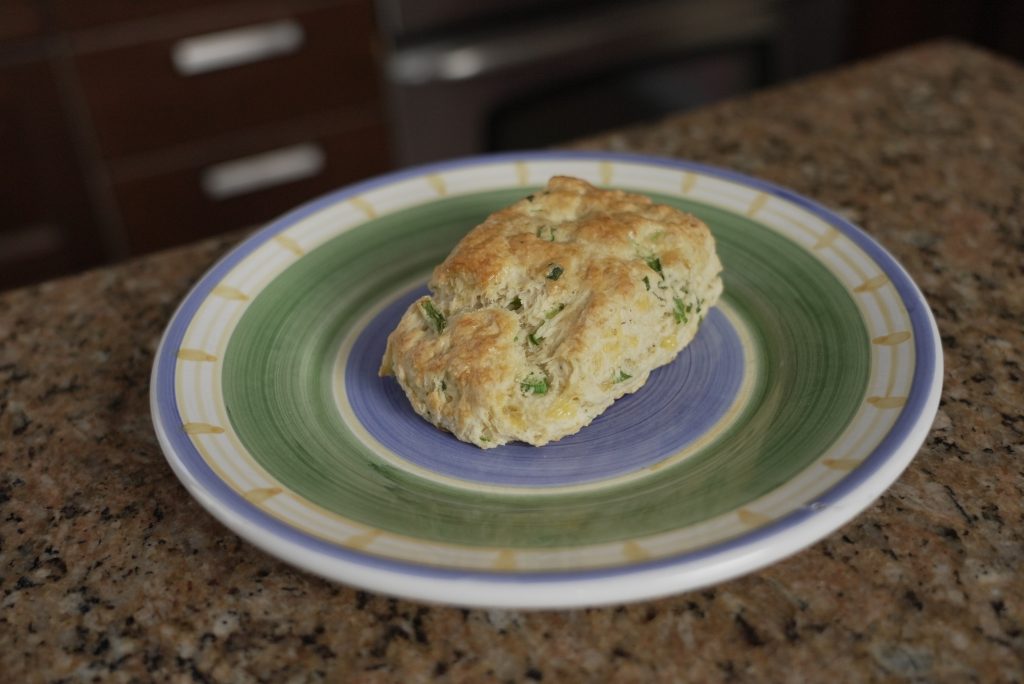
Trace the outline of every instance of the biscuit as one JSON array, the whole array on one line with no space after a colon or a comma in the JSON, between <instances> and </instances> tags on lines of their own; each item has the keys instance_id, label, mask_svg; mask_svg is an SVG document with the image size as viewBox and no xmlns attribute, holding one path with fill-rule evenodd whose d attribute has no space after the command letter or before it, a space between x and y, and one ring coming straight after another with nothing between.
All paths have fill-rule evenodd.
<instances>
[{"instance_id":1,"label":"biscuit","mask_svg":"<svg viewBox=\"0 0 1024 684\"><path fill-rule=\"evenodd\" d=\"M544 189L494 213L466 235L434 272L428 286L432 294L411 304L388 339L379 374L395 376L418 415L462 440L486 449L517 440L538 446L578 432L621 396L640 390L654 369L670 362L693 338L701 321L721 295L720 263L710 230L696 217L638 195L616 190L598 189L581 179L554 176Z\"/></svg>"}]
</instances>

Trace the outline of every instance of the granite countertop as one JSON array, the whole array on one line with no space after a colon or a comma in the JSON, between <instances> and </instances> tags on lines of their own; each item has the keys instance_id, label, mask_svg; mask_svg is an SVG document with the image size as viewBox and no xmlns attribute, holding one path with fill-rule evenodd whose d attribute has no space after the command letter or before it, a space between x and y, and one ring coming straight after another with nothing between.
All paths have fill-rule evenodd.
<instances>
[{"instance_id":1,"label":"granite countertop","mask_svg":"<svg viewBox=\"0 0 1024 684\"><path fill-rule=\"evenodd\" d=\"M941 332L946 366L943 400L932 430L915 461L886 494L845 527L804 551L763 571L701 591L620 607L552 612L464 610L397 600L326 582L267 556L225 529L191 499L167 466L152 431L147 392L153 354L163 328L188 286L239 237L212 240L137 261L0 295L0 672L4 681L90 680L133 681L486 681L803 681L876 680L1021 682L1024 672L1024 258L1024 68L957 43L935 43L663 121L581 142L582 147L667 155L713 163L781 183L833 207L865 228L901 260L931 302Z\"/></svg>"}]
</instances>

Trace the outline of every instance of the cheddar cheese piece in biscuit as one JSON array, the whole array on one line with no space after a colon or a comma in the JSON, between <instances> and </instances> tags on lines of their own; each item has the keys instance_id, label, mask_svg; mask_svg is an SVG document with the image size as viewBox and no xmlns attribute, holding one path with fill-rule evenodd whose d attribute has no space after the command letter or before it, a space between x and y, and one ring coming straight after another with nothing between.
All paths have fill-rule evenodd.
<instances>
[{"instance_id":1,"label":"cheddar cheese piece in biscuit","mask_svg":"<svg viewBox=\"0 0 1024 684\"><path fill-rule=\"evenodd\" d=\"M429 286L432 295L413 302L389 337L379 374L395 376L418 415L462 440L486 448L517 440L539 446L580 431L622 395L640 390L654 369L670 362L691 341L709 308L716 303L722 291L721 266L709 228L696 217L633 193L600 189L574 177L553 177L544 189L496 212L467 234L433 273Z\"/></svg>"}]
</instances>

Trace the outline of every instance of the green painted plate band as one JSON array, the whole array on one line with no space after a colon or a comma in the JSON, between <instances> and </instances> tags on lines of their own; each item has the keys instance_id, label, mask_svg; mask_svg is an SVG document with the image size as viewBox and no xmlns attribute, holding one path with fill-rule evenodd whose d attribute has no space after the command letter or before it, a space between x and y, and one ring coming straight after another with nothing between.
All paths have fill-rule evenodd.
<instances>
[{"instance_id":1,"label":"green painted plate band","mask_svg":"<svg viewBox=\"0 0 1024 684\"><path fill-rule=\"evenodd\" d=\"M712 227L725 269L725 298L745 323L754 341L756 358L749 363L759 374L749 405L716 440L685 460L631 481L583 491L530 495L474 490L426 480L381 461L347 429L333 401L332 372L338 342L363 314L402 283L427 275L461 237L489 213L525 195L527 187L443 199L370 220L314 249L273 280L250 304L231 337L224 361L222 386L231 424L249 453L282 485L329 511L376 528L418 538L456 544L515 547L566 547L637 538L687 526L738 508L782 484L822 455L849 423L864 399L871 353L864 324L851 295L821 262L800 246L751 219L710 206L673 197L651 195L657 200L695 213Z\"/></svg>"}]
</instances>

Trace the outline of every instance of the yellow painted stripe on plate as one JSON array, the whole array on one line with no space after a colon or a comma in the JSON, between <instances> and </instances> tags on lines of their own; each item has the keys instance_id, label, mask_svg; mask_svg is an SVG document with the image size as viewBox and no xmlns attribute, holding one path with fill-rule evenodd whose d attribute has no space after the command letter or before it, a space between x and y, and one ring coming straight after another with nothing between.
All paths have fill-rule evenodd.
<instances>
[{"instance_id":1,"label":"yellow painted stripe on plate","mask_svg":"<svg viewBox=\"0 0 1024 684\"><path fill-rule=\"evenodd\" d=\"M273 497L283 492L283 489L279 487L267 487L265 488L257 488L245 492L244 497L253 504L260 504Z\"/></svg>"},{"instance_id":2,"label":"yellow painted stripe on plate","mask_svg":"<svg viewBox=\"0 0 1024 684\"><path fill-rule=\"evenodd\" d=\"M876 407L882 409L888 409L899 408L905 405L908 397L894 396L874 396L867 398L867 402Z\"/></svg>"},{"instance_id":3,"label":"yellow painted stripe on plate","mask_svg":"<svg viewBox=\"0 0 1024 684\"><path fill-rule=\"evenodd\" d=\"M893 346L907 341L911 339L912 335L909 331L901 331L876 337L872 339L872 343L878 345Z\"/></svg>"},{"instance_id":4,"label":"yellow painted stripe on plate","mask_svg":"<svg viewBox=\"0 0 1024 684\"><path fill-rule=\"evenodd\" d=\"M844 458L834 459L828 458L830 459L823 459L822 464L827 467L835 470L846 471L851 471L860 465L861 462L855 459Z\"/></svg>"},{"instance_id":5,"label":"yellow painted stripe on plate","mask_svg":"<svg viewBox=\"0 0 1024 684\"><path fill-rule=\"evenodd\" d=\"M362 197L353 197L350 201L354 206L365 213L369 219L373 219L377 217L377 214L375 209L367 200Z\"/></svg>"},{"instance_id":6,"label":"yellow painted stripe on plate","mask_svg":"<svg viewBox=\"0 0 1024 684\"><path fill-rule=\"evenodd\" d=\"M217 360L217 356L198 349L180 348L177 354L178 359L185 361L210 362Z\"/></svg>"},{"instance_id":7,"label":"yellow painted stripe on plate","mask_svg":"<svg viewBox=\"0 0 1024 684\"><path fill-rule=\"evenodd\" d=\"M382 534L380 530L372 529L366 532L354 535L348 538L344 541L344 545L356 549L365 549Z\"/></svg>"},{"instance_id":8,"label":"yellow painted stripe on plate","mask_svg":"<svg viewBox=\"0 0 1024 684\"><path fill-rule=\"evenodd\" d=\"M687 194L693 189L697 180L697 175L692 172L686 172L683 176L681 187L682 193Z\"/></svg>"},{"instance_id":9,"label":"yellow painted stripe on plate","mask_svg":"<svg viewBox=\"0 0 1024 684\"><path fill-rule=\"evenodd\" d=\"M773 518L750 510L745 508L742 508L737 511L737 516L742 524L749 527L759 527L767 524L773 521Z\"/></svg>"},{"instance_id":10,"label":"yellow painted stripe on plate","mask_svg":"<svg viewBox=\"0 0 1024 684\"><path fill-rule=\"evenodd\" d=\"M434 174L427 175L427 180L437 193L440 196L444 196L448 193L444 179L440 175Z\"/></svg>"},{"instance_id":11,"label":"yellow painted stripe on plate","mask_svg":"<svg viewBox=\"0 0 1024 684\"><path fill-rule=\"evenodd\" d=\"M831 246L840 235L839 231L834 228L830 228L828 231L819 237L813 246L813 249L817 250L826 248Z\"/></svg>"},{"instance_id":12,"label":"yellow painted stripe on plate","mask_svg":"<svg viewBox=\"0 0 1024 684\"><path fill-rule=\"evenodd\" d=\"M495 569L504 570L515 570L518 566L516 555L514 551L508 549L504 549L499 551L492 565Z\"/></svg>"},{"instance_id":13,"label":"yellow painted stripe on plate","mask_svg":"<svg viewBox=\"0 0 1024 684\"><path fill-rule=\"evenodd\" d=\"M854 288L854 292L859 293L863 293L877 290L889 282L887 276L883 275L878 275L866 280L860 285Z\"/></svg>"},{"instance_id":14,"label":"yellow painted stripe on plate","mask_svg":"<svg viewBox=\"0 0 1024 684\"><path fill-rule=\"evenodd\" d=\"M631 540L626 542L623 544L622 553L624 557L631 561L643 561L648 559L652 556L636 542Z\"/></svg>"},{"instance_id":15,"label":"yellow painted stripe on plate","mask_svg":"<svg viewBox=\"0 0 1024 684\"><path fill-rule=\"evenodd\" d=\"M278 235L273 238L276 242L286 249L294 253L295 255L300 257L305 255L305 251L297 241L290 237L285 235Z\"/></svg>"},{"instance_id":16,"label":"yellow painted stripe on plate","mask_svg":"<svg viewBox=\"0 0 1024 684\"><path fill-rule=\"evenodd\" d=\"M768 199L768 195L761 191L754 199L746 211L746 216L752 217L764 207Z\"/></svg>"},{"instance_id":17,"label":"yellow painted stripe on plate","mask_svg":"<svg viewBox=\"0 0 1024 684\"><path fill-rule=\"evenodd\" d=\"M211 291L212 295L227 299L241 301L245 301L249 300L249 296L235 287L224 285L216 285Z\"/></svg>"},{"instance_id":18,"label":"yellow painted stripe on plate","mask_svg":"<svg viewBox=\"0 0 1024 684\"><path fill-rule=\"evenodd\" d=\"M219 426L209 424L207 423L193 422L183 424L183 428L186 433L191 435L208 434L220 434L225 432L224 428Z\"/></svg>"},{"instance_id":19,"label":"yellow painted stripe on plate","mask_svg":"<svg viewBox=\"0 0 1024 684\"><path fill-rule=\"evenodd\" d=\"M515 169L518 185L527 185L529 182L529 172L526 163L521 161L515 163Z\"/></svg>"},{"instance_id":20,"label":"yellow painted stripe on plate","mask_svg":"<svg viewBox=\"0 0 1024 684\"><path fill-rule=\"evenodd\" d=\"M672 459L666 458L646 466L646 470L650 472L654 472L660 469L666 465Z\"/></svg>"}]
</instances>

